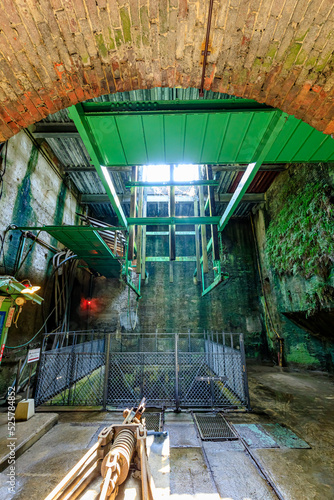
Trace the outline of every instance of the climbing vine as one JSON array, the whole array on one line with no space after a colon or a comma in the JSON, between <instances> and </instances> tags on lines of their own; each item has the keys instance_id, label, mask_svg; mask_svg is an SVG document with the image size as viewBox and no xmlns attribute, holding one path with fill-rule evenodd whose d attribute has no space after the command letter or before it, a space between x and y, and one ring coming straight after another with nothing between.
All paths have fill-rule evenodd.
<instances>
[{"instance_id":1,"label":"climbing vine","mask_svg":"<svg viewBox=\"0 0 334 500\"><path fill-rule=\"evenodd\" d=\"M267 233L266 254L270 264L280 277L287 276L301 276L311 281L305 300L306 309L310 315L319 305L324 304L328 298L333 296L334 290L329 284L330 273L334 263L334 191L329 182L317 178L310 178L303 186L293 185L293 181L288 182L281 196L282 206L277 216L270 222Z\"/></svg>"}]
</instances>

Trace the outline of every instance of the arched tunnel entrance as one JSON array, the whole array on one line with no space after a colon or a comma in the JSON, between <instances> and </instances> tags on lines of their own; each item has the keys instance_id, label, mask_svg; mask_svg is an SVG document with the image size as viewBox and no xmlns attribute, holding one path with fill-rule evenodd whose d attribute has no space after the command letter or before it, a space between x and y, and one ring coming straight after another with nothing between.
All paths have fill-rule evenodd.
<instances>
[{"instance_id":1,"label":"arched tunnel entrance","mask_svg":"<svg viewBox=\"0 0 334 500\"><path fill-rule=\"evenodd\" d=\"M0 100L1 140L6 140L21 129L71 105L92 98L111 93L159 87L196 88L226 93L263 102L300 118L317 129L329 134L333 133L332 28L332 5L325 1L297 2L293 5L250 2L232 2L176 0L170 3L151 1L139 6L136 2L110 1L94 2L76 0L70 3L54 2L29 3L9 2L3 10L1 41L1 89Z\"/></svg>"}]
</instances>

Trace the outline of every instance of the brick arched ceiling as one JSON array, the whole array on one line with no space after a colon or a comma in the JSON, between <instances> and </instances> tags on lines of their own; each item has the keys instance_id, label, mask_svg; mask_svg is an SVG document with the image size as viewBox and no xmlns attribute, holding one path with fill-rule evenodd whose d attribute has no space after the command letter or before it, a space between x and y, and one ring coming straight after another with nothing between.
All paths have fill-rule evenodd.
<instances>
[{"instance_id":1,"label":"brick arched ceiling","mask_svg":"<svg viewBox=\"0 0 334 500\"><path fill-rule=\"evenodd\" d=\"M115 92L163 86L199 87L201 82L202 62L209 5L208 0L0 0L1 9L0 30L0 142L51 113L92 97ZM333 0L214 0L208 59L204 88L254 99L279 108L301 119L327 134L334 133L334 109L333 105L334 83L334 5Z\"/></svg>"}]
</instances>

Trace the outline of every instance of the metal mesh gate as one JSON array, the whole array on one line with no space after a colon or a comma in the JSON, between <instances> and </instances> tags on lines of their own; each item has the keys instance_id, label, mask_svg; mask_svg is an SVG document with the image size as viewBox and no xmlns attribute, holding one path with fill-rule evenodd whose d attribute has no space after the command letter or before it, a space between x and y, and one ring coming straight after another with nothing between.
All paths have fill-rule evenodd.
<instances>
[{"instance_id":1,"label":"metal mesh gate","mask_svg":"<svg viewBox=\"0 0 334 500\"><path fill-rule=\"evenodd\" d=\"M129 405L136 405L142 397L146 397L148 405L154 407L202 407L243 408L249 405L243 338L242 334L209 333L195 334L191 333L163 334L119 334L104 332L73 332L64 334L49 334L44 339L35 398L37 405L123 407ZM48 350L48 344L56 345L54 335L63 342L66 337L67 346Z\"/></svg>"}]
</instances>

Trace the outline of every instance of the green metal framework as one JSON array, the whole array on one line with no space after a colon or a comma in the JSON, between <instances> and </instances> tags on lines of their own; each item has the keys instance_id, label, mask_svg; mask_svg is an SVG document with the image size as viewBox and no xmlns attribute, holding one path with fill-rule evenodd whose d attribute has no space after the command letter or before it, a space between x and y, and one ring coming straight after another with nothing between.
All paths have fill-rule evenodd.
<instances>
[{"instance_id":1,"label":"green metal framework","mask_svg":"<svg viewBox=\"0 0 334 500\"><path fill-rule=\"evenodd\" d=\"M177 163L210 164L238 163L245 164L252 162L258 146L276 110L270 107L251 100L236 99L227 100L181 101L132 102L126 103L84 103L70 109L70 113L90 154L92 149L97 153L99 165L120 167L134 165ZM300 120L289 116L284 127L264 158L266 164L273 163L334 161L334 142L332 138L319 132ZM95 167L97 162L92 158Z\"/></svg>"},{"instance_id":2,"label":"green metal framework","mask_svg":"<svg viewBox=\"0 0 334 500\"><path fill-rule=\"evenodd\" d=\"M141 279L145 279L145 262L186 261L196 261L195 279L202 281L202 297L229 277L222 269L218 249L218 233L223 231L262 164L298 162L334 161L334 141L301 121L278 110L251 100L237 99L220 100L85 103L70 107L70 115L85 145L118 219L119 229L126 231L126 255L122 262L110 250L96 231L87 227L43 228L85 260L89 266L109 277L120 275L140 298ZM172 174L170 181L150 183L138 179L138 166L148 164L163 164L170 163L172 172L174 163L211 164L249 164L221 217L215 216L213 187L219 184L212 177L212 171L207 167L206 178L195 181L174 182ZM147 234L146 229L148 225L169 226L170 257L146 256L145 244ZM126 218L107 168L132 166L132 180L125 185L131 189L131 204L130 217ZM146 217L144 206L147 201L146 188L151 186L169 187L169 217ZM194 217L175 217L175 186L196 186L199 194L199 205L194 205ZM196 256L175 257L175 228L180 225L190 225L195 226ZM139 281L139 290L131 279L132 259L137 254ZM208 271L208 253L212 253L213 281L206 289L204 276ZM206 225L211 225L211 237L207 243ZM205 186L209 189L206 205L203 194ZM100 232L114 230L108 226L99 228ZM200 256L199 234L201 234L202 255ZM211 216L205 216L207 207ZM138 251L136 248L136 227Z\"/></svg>"}]
</instances>

